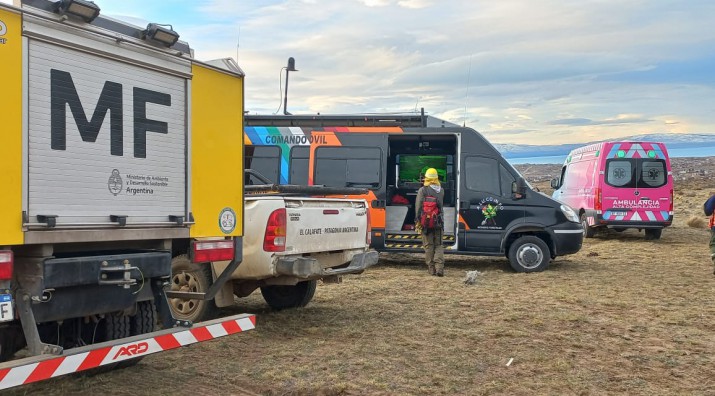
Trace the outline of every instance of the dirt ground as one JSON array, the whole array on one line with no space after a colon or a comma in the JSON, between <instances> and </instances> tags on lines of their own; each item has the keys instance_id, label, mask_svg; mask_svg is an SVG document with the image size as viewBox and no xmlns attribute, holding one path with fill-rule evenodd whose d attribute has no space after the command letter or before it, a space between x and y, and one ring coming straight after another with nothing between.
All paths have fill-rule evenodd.
<instances>
[{"instance_id":1,"label":"dirt ground","mask_svg":"<svg viewBox=\"0 0 715 396\"><path fill-rule=\"evenodd\" d=\"M176 394L213 395L252 394L285 395L502 394L506 395L559 394L664 394L715 395L715 281L707 247L708 229L685 225L690 216L702 217L702 204L715 184L703 178L676 183L675 225L663 231L662 240L647 242L639 231L605 232L585 241L580 253L555 259L544 273L514 274L505 259L448 256L445 278L429 277L418 255L381 255L380 264L360 276L346 277L342 285L319 285L316 296L307 308L273 312L256 293L223 314L249 312L257 314L256 330L148 357L134 367L94 376L75 375L17 388L8 395L32 394L55 395L78 394L153 395ZM466 270L482 272L474 286L462 283ZM550 194L545 182L538 187Z\"/></svg>"}]
</instances>

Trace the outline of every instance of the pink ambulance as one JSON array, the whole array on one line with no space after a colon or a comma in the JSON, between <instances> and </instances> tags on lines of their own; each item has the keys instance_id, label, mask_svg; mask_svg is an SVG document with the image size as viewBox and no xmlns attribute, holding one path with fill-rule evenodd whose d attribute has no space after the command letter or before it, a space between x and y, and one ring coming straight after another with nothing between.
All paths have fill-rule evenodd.
<instances>
[{"instance_id":1,"label":"pink ambulance","mask_svg":"<svg viewBox=\"0 0 715 396\"><path fill-rule=\"evenodd\" d=\"M574 149L566 158L560 177L552 180L551 185L555 190L552 197L570 206L579 214L585 237L593 237L597 229L607 227L620 232L628 228L644 229L646 239L659 239L663 228L672 224L673 216L673 181L670 163L665 144L656 142L603 142Z\"/></svg>"}]
</instances>

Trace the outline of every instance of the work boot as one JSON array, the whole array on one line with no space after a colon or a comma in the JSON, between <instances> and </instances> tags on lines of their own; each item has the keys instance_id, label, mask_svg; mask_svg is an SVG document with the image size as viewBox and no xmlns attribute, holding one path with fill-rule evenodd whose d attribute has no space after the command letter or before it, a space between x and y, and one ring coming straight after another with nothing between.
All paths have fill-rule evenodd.
<instances>
[{"instance_id":1,"label":"work boot","mask_svg":"<svg viewBox=\"0 0 715 396\"><path fill-rule=\"evenodd\" d=\"M430 275L436 275L435 265L428 265L428 271Z\"/></svg>"},{"instance_id":2,"label":"work boot","mask_svg":"<svg viewBox=\"0 0 715 396\"><path fill-rule=\"evenodd\" d=\"M441 277L445 276L444 275L444 269L440 268L441 269L436 270L436 276Z\"/></svg>"}]
</instances>

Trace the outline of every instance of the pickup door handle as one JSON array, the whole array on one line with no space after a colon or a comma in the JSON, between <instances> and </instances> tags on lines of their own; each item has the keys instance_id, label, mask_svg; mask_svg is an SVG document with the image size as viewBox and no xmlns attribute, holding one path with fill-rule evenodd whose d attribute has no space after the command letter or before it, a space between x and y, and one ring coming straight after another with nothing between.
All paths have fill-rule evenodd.
<instances>
[{"instance_id":1,"label":"pickup door handle","mask_svg":"<svg viewBox=\"0 0 715 396\"><path fill-rule=\"evenodd\" d=\"M460 210L466 210L470 209L471 203L467 201L460 201Z\"/></svg>"},{"instance_id":2,"label":"pickup door handle","mask_svg":"<svg viewBox=\"0 0 715 396\"><path fill-rule=\"evenodd\" d=\"M385 208L386 206L386 200L373 200L372 203L372 208Z\"/></svg>"}]
</instances>

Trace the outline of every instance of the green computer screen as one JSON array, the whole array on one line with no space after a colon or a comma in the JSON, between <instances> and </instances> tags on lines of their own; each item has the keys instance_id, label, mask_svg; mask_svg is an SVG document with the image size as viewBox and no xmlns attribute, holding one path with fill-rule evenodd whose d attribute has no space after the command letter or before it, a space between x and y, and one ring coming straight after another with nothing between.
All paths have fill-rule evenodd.
<instances>
[{"instance_id":1,"label":"green computer screen","mask_svg":"<svg viewBox=\"0 0 715 396\"><path fill-rule=\"evenodd\" d=\"M400 155L398 164L399 168L398 179L400 183L420 182L427 169L431 168L435 168L438 173L440 181L444 182L446 178L447 161L446 156L430 155Z\"/></svg>"}]
</instances>

